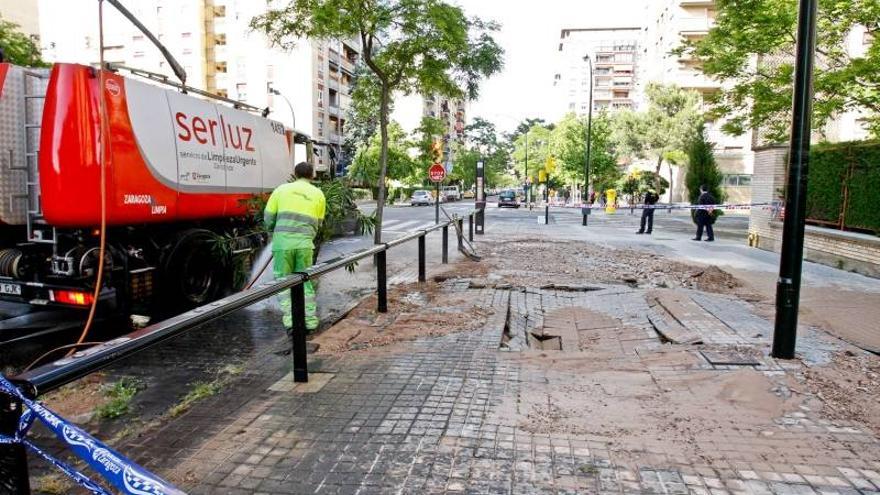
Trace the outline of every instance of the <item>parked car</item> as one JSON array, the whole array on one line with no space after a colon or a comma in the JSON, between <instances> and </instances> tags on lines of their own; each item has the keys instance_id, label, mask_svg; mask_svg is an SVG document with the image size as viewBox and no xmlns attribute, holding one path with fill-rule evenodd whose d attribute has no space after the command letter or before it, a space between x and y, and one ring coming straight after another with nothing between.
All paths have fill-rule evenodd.
<instances>
[{"instance_id":1,"label":"parked car","mask_svg":"<svg viewBox=\"0 0 880 495\"><path fill-rule=\"evenodd\" d=\"M462 199L462 196L458 186L445 186L441 188L441 193L446 201L457 201Z\"/></svg>"},{"instance_id":2,"label":"parked car","mask_svg":"<svg viewBox=\"0 0 880 495\"><path fill-rule=\"evenodd\" d=\"M434 200L433 196L430 191L424 190L417 190L412 193L411 200L411 205L414 206L426 205L427 206L434 204Z\"/></svg>"},{"instance_id":3,"label":"parked car","mask_svg":"<svg viewBox=\"0 0 880 495\"><path fill-rule=\"evenodd\" d=\"M498 207L507 207L520 208L520 203L518 197L514 191L504 191L499 194Z\"/></svg>"}]
</instances>

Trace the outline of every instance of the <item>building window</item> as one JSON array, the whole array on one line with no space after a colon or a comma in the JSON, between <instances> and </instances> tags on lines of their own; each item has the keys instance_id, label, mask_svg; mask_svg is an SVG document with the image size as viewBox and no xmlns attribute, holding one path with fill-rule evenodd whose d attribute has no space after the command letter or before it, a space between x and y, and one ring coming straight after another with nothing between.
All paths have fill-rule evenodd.
<instances>
[{"instance_id":1,"label":"building window","mask_svg":"<svg viewBox=\"0 0 880 495\"><path fill-rule=\"evenodd\" d=\"M236 90L238 97L239 101L243 101L247 100L247 84L245 83L239 83L237 84L236 85Z\"/></svg>"},{"instance_id":2,"label":"building window","mask_svg":"<svg viewBox=\"0 0 880 495\"><path fill-rule=\"evenodd\" d=\"M323 108L324 100L324 88L322 85L318 85L317 104L318 107Z\"/></svg>"},{"instance_id":3,"label":"building window","mask_svg":"<svg viewBox=\"0 0 880 495\"><path fill-rule=\"evenodd\" d=\"M227 71L227 63L225 62L218 62L215 66L217 72L220 73L226 73Z\"/></svg>"},{"instance_id":4,"label":"building window","mask_svg":"<svg viewBox=\"0 0 880 495\"><path fill-rule=\"evenodd\" d=\"M221 33L222 34L219 34L215 35L215 44L221 46L226 45L226 35Z\"/></svg>"},{"instance_id":5,"label":"building window","mask_svg":"<svg viewBox=\"0 0 880 495\"><path fill-rule=\"evenodd\" d=\"M186 39L192 38L191 37L191 33L189 32L185 32L181 34L181 38Z\"/></svg>"},{"instance_id":6,"label":"building window","mask_svg":"<svg viewBox=\"0 0 880 495\"><path fill-rule=\"evenodd\" d=\"M188 55L192 54L192 49L190 48L184 48L182 52L184 55Z\"/></svg>"},{"instance_id":7,"label":"building window","mask_svg":"<svg viewBox=\"0 0 880 495\"><path fill-rule=\"evenodd\" d=\"M134 52L134 57L137 58L141 58L144 56L144 52L142 51L138 51Z\"/></svg>"},{"instance_id":8,"label":"building window","mask_svg":"<svg viewBox=\"0 0 880 495\"><path fill-rule=\"evenodd\" d=\"M746 187L751 185L751 180L752 176L748 174L729 174L723 176L723 185L726 187Z\"/></svg>"},{"instance_id":9,"label":"building window","mask_svg":"<svg viewBox=\"0 0 880 495\"><path fill-rule=\"evenodd\" d=\"M143 35L136 35L132 37L133 41L138 42L143 41L144 37Z\"/></svg>"},{"instance_id":10,"label":"building window","mask_svg":"<svg viewBox=\"0 0 880 495\"><path fill-rule=\"evenodd\" d=\"M324 126L322 117L321 116L321 120L318 121L317 126L318 132L318 136L323 136L324 132Z\"/></svg>"}]
</instances>

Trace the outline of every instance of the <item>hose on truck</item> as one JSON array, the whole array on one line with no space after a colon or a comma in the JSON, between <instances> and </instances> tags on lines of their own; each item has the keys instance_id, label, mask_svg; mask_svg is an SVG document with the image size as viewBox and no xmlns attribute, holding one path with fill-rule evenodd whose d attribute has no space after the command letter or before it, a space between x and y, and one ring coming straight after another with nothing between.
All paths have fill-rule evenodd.
<instances>
[{"instance_id":1,"label":"hose on truck","mask_svg":"<svg viewBox=\"0 0 880 495\"><path fill-rule=\"evenodd\" d=\"M100 197L101 212L98 265L94 291L87 320L77 341L67 354L68 357L75 352L77 347L84 343L93 325L100 295L103 285L104 270L106 249L107 213L106 208L106 165L109 128L107 116L106 99L104 94L105 88L105 73L103 15L103 1L99 0L98 16L99 26L99 57L100 61L99 72L99 121L100 125L99 138Z\"/></svg>"}]
</instances>

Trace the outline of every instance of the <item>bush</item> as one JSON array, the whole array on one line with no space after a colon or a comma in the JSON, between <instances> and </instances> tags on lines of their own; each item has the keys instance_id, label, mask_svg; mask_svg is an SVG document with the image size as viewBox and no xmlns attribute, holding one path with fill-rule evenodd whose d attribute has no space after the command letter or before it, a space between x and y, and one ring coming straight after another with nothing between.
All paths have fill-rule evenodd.
<instances>
[{"instance_id":1,"label":"bush","mask_svg":"<svg viewBox=\"0 0 880 495\"><path fill-rule=\"evenodd\" d=\"M352 188L352 196L355 201L360 200L374 200L373 192L369 189L363 188Z\"/></svg>"},{"instance_id":2,"label":"bush","mask_svg":"<svg viewBox=\"0 0 880 495\"><path fill-rule=\"evenodd\" d=\"M618 182L617 187L618 191L622 194L628 195L634 203L641 200L648 191L654 190L658 196L662 196L669 187L669 181L661 177L654 171L636 170L621 178ZM655 190L659 181L660 191Z\"/></svg>"},{"instance_id":3,"label":"bush","mask_svg":"<svg viewBox=\"0 0 880 495\"><path fill-rule=\"evenodd\" d=\"M880 209L876 204L880 195L880 142L847 142L846 143L822 144L813 147L810 158L807 197L807 219L823 224L832 224L844 228L863 230L880 233Z\"/></svg>"},{"instance_id":4,"label":"bush","mask_svg":"<svg viewBox=\"0 0 880 495\"><path fill-rule=\"evenodd\" d=\"M697 204L700 196L700 186L705 185L707 189L715 198L718 203L724 203L724 193L721 185L723 177L714 158L713 144L706 139L704 127L702 125L687 147L688 167L685 179L685 183L688 190L690 204ZM712 212L712 224L724 213L717 209ZM692 220L696 223L696 210L692 210Z\"/></svg>"}]
</instances>

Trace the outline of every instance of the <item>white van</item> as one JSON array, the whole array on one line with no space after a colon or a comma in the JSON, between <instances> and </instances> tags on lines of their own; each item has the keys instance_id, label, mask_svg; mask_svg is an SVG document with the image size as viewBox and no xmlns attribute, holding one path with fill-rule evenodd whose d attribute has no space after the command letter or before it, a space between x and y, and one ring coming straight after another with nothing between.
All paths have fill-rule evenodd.
<instances>
[{"instance_id":1,"label":"white van","mask_svg":"<svg viewBox=\"0 0 880 495\"><path fill-rule=\"evenodd\" d=\"M462 199L461 193L458 186L445 186L441 188L441 193L447 201L457 201Z\"/></svg>"}]
</instances>

